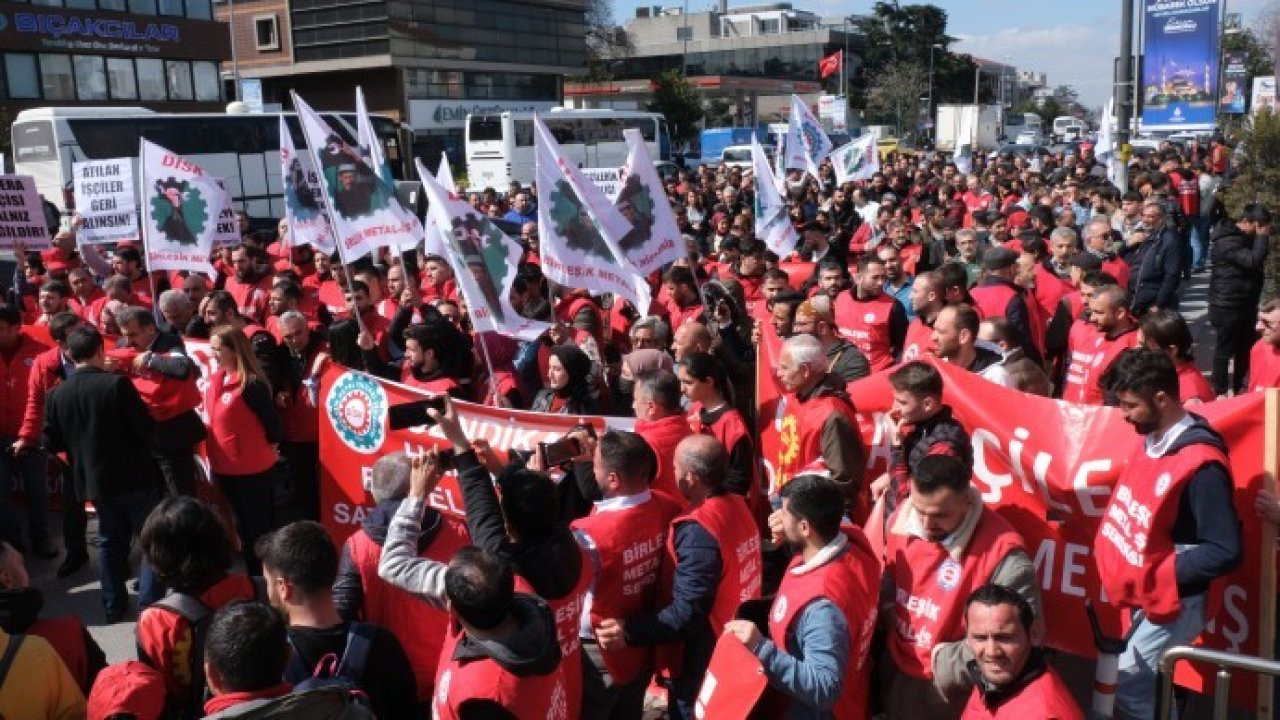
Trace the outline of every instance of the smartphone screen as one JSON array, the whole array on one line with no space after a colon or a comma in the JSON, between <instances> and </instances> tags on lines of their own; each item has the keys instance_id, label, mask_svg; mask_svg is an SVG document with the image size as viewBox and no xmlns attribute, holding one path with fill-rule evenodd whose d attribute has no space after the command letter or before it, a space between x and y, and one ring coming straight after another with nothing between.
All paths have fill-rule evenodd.
<instances>
[{"instance_id":1,"label":"smartphone screen","mask_svg":"<svg viewBox=\"0 0 1280 720\"><path fill-rule=\"evenodd\" d=\"M443 414L445 399L443 395L438 397L391 406L388 410L388 427L392 430L404 429L409 427L428 426L435 425L434 421L427 412L427 408L433 408Z\"/></svg>"}]
</instances>

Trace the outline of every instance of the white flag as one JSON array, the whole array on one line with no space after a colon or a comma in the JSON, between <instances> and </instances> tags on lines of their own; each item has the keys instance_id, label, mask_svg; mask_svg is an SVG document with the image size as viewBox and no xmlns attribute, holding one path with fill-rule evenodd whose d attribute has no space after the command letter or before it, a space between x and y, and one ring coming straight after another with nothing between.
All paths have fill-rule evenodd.
<instances>
[{"instance_id":1,"label":"white flag","mask_svg":"<svg viewBox=\"0 0 1280 720\"><path fill-rule=\"evenodd\" d=\"M534 116L538 195L538 210L542 267L547 278L562 285L584 289L594 293L614 293L628 300L638 309L648 309L651 298L649 286L621 249L620 242L632 228L630 223L563 153L541 119Z\"/></svg>"},{"instance_id":2,"label":"white flag","mask_svg":"<svg viewBox=\"0 0 1280 720\"><path fill-rule=\"evenodd\" d=\"M382 144L374 130L367 109L361 87L356 86L357 140L361 155L369 166L374 169L380 180L394 193L395 183L390 166L387 162ZM397 203L392 208L403 222L407 223L412 227L409 233L398 237L396 243L378 242L380 246L389 245L400 252L411 252L415 250L419 239L423 237L423 230L420 222L415 213Z\"/></svg>"},{"instance_id":3,"label":"white flag","mask_svg":"<svg viewBox=\"0 0 1280 720\"><path fill-rule=\"evenodd\" d=\"M1100 119L1100 127L1095 150L1095 157L1106 165L1108 181L1116 184L1122 168L1113 133L1112 126L1114 119L1114 98L1110 98Z\"/></svg>"},{"instance_id":4,"label":"white flag","mask_svg":"<svg viewBox=\"0 0 1280 720\"><path fill-rule=\"evenodd\" d=\"M286 221L288 227L290 246L308 245L325 254L331 254L334 250L333 236L328 215L324 209L325 198L312 156L298 154L285 118L280 115L280 148L282 181Z\"/></svg>"},{"instance_id":5,"label":"white flag","mask_svg":"<svg viewBox=\"0 0 1280 720\"><path fill-rule=\"evenodd\" d=\"M361 156L358 149L352 147L294 92L293 101L306 138L309 152L313 159L327 196L325 206L330 215L344 263L348 263L394 242L402 247L413 246L415 221L405 218L411 215L401 207L390 186L386 184Z\"/></svg>"},{"instance_id":6,"label":"white flag","mask_svg":"<svg viewBox=\"0 0 1280 720\"><path fill-rule=\"evenodd\" d=\"M837 184L842 184L848 181L869 180L875 173L880 171L880 162L876 144L877 138L874 134L869 133L831 152L831 156Z\"/></svg>"},{"instance_id":7,"label":"white flag","mask_svg":"<svg viewBox=\"0 0 1280 720\"><path fill-rule=\"evenodd\" d=\"M794 250L797 242L797 237L789 216L787 207L773 181L767 156L757 138L753 136L752 147L753 174L756 182L754 205L756 236L772 252L782 258L789 256Z\"/></svg>"},{"instance_id":8,"label":"white flag","mask_svg":"<svg viewBox=\"0 0 1280 720\"><path fill-rule=\"evenodd\" d=\"M415 159L415 164L430 206L429 220L441 227L451 229L443 235L449 251L444 254L450 264L467 305L474 328L479 332L491 331L526 340L535 340L548 328L550 324L520 316L508 300L522 253L520 244L508 237L484 215L462 200L451 198L447 190L423 166L420 159Z\"/></svg>"},{"instance_id":9,"label":"white flag","mask_svg":"<svg viewBox=\"0 0 1280 720\"><path fill-rule=\"evenodd\" d=\"M442 151L441 156L441 162L434 177L449 194L451 198L458 199L462 199L456 186L448 159L447 154Z\"/></svg>"},{"instance_id":10,"label":"white flag","mask_svg":"<svg viewBox=\"0 0 1280 720\"><path fill-rule=\"evenodd\" d=\"M975 121L976 113L961 112L956 136L955 149L953 160L958 170L963 174L967 175L972 172L972 168L976 129Z\"/></svg>"},{"instance_id":11,"label":"white flag","mask_svg":"<svg viewBox=\"0 0 1280 720\"><path fill-rule=\"evenodd\" d=\"M228 194L218 179L208 176L200 166L142 138L140 142L141 194L143 217L142 235L146 252L146 266L153 270L189 270L214 275L209 259L216 237L237 236L238 222Z\"/></svg>"},{"instance_id":12,"label":"white flag","mask_svg":"<svg viewBox=\"0 0 1280 720\"><path fill-rule=\"evenodd\" d=\"M686 254L684 242L673 211L640 130L636 129L624 129L623 134L629 148L628 158L622 169L620 190L614 202L615 206L632 225L632 229L620 239L620 247L637 270L646 276Z\"/></svg>"},{"instance_id":13,"label":"white flag","mask_svg":"<svg viewBox=\"0 0 1280 720\"><path fill-rule=\"evenodd\" d=\"M804 169L816 179L822 162L833 149L833 144L807 105L797 95L792 95L791 111L789 119L787 145L788 156L787 169Z\"/></svg>"}]
</instances>

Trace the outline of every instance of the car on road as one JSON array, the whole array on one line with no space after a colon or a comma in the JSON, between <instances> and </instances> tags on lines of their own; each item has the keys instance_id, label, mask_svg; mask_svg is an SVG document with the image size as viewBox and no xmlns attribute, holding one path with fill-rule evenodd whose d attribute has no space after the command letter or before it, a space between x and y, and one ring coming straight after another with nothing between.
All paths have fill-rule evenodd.
<instances>
[{"instance_id":1,"label":"car on road","mask_svg":"<svg viewBox=\"0 0 1280 720\"><path fill-rule=\"evenodd\" d=\"M999 157L1009 159L1016 157L1038 157L1042 158L1052 154L1051 150L1046 146L1037 144L1033 145L1012 143L1014 144L1007 144L990 153L987 157L992 158Z\"/></svg>"}]
</instances>

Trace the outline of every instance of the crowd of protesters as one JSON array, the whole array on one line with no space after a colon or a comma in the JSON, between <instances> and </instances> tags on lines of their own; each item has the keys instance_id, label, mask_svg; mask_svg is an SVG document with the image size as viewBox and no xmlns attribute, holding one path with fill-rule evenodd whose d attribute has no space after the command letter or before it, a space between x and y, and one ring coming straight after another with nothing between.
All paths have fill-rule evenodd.
<instances>
[{"instance_id":1,"label":"crowd of protesters","mask_svg":"<svg viewBox=\"0 0 1280 720\"><path fill-rule=\"evenodd\" d=\"M1144 439L1119 478L1112 515L1143 511L1150 527L1140 540L1101 532L1093 550L1109 601L1134 614L1137 632L1120 661L1116 717L1152 718L1156 661L1164 649L1197 636L1222 579L1243 557L1223 439L1194 411L1196 403L1280 384L1280 302L1259 305L1271 215L1255 204L1230 217L1219 197L1228 155L1220 138L1134 159L1121 193L1086 144L1052 155L975 157L965 173L941 154L894 151L870 180L837 184L828 162L817 179L792 171L782 184L797 242L790 257L769 253L754 229L755 177L734 167L683 169L664 182L688 255L649 279L656 299L648 309L547 282L540 268L536 191L518 184L468 194L473 208L512 224L525 251L510 298L518 313L554 324L536 342L471 331L466 303L444 257L385 254L350 264L290 241L287 221L273 233L254 232L242 216L243 243L216 251L216 277L147 271L138 244L78 247L74 229L57 233L52 249L24 253L0 317L0 538L0 715L7 717L636 718L664 692L670 718L692 718L716 640L728 632L758 658L770 686L757 712L787 718L1083 718L1079 705L1039 644L1048 618L1025 540L970 486L974 448L943 398L942 361L1019 392L1116 407ZM446 450L378 457L366 482L373 504L360 529L340 546L320 527L318 379L333 362L461 401L554 414L634 416L634 432L574 429L567 458L498 451L464 433L454 400L428 412L447 440ZM88 563L85 502L94 505L105 622L133 618L127 586L131 541L140 542L136 660L109 667L77 618L40 618L41 592L29 586L21 553L62 560L58 576L72 576ZM756 427L757 347L774 333L782 343L773 376L798 420L798 450L777 493L763 486ZM866 451L846 384L878 372L893 386L889 472L865 483ZM1209 319L1216 331L1212 368L1200 368L1179 302L1190 278L1209 274ZM425 502L444 470L457 471L466 518L440 513ZM62 547L45 523L50 467L61 480ZM204 378L183 340L206 340L217 369ZM857 524L883 499L883 537L874 546ZM191 457L200 442L208 455L208 489ZM1280 521L1280 501L1264 493L1258 512ZM24 488L26 523L13 495Z\"/></svg>"}]
</instances>

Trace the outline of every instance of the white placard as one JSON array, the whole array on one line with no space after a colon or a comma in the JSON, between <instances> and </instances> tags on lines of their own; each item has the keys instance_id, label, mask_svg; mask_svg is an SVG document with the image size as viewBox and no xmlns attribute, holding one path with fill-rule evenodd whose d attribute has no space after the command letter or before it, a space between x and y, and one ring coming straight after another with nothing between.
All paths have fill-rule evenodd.
<instances>
[{"instance_id":1,"label":"white placard","mask_svg":"<svg viewBox=\"0 0 1280 720\"><path fill-rule=\"evenodd\" d=\"M77 240L84 244L108 243L137 240L138 236L135 189L131 158L115 158L104 160L73 163L74 188L77 214L82 221L77 233Z\"/></svg>"},{"instance_id":2,"label":"white placard","mask_svg":"<svg viewBox=\"0 0 1280 720\"><path fill-rule=\"evenodd\" d=\"M44 215L43 208L33 177L24 175L0 175L0 249L12 249L16 243L23 243L28 250L47 248L51 246L51 237Z\"/></svg>"},{"instance_id":3,"label":"white placard","mask_svg":"<svg viewBox=\"0 0 1280 720\"><path fill-rule=\"evenodd\" d=\"M621 168L582 168L581 173L597 187L611 202L615 202L622 188L622 177Z\"/></svg>"}]
</instances>

